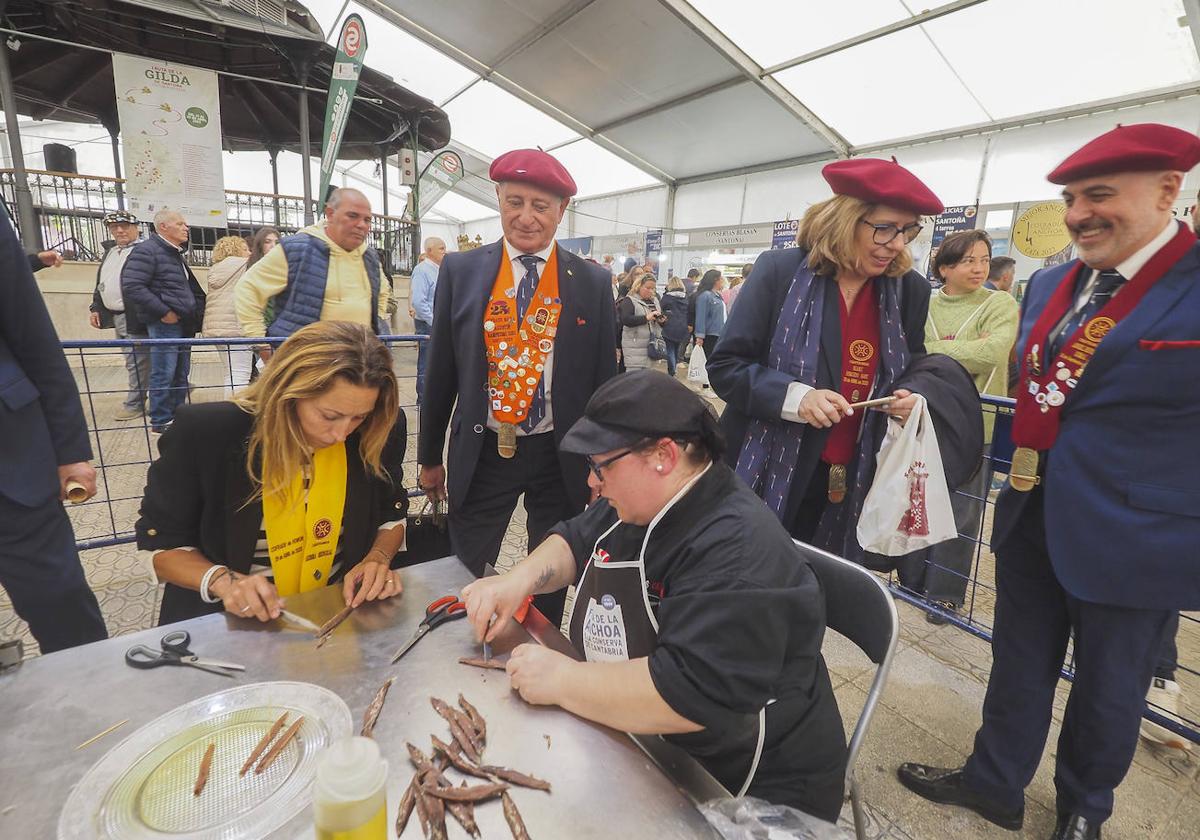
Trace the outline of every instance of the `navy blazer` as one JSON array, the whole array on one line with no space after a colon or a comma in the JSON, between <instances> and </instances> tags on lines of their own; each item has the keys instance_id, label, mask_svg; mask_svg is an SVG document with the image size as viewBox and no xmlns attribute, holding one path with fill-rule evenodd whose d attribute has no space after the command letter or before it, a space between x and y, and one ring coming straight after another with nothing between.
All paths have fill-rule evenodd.
<instances>
[{"instance_id":1,"label":"navy blazer","mask_svg":"<svg viewBox=\"0 0 1200 840\"><path fill-rule=\"evenodd\" d=\"M1081 600L1134 608L1200 610L1200 412L1200 244L1195 244L1173 268L1153 285L1134 310L1106 335L1063 408L1059 435L1049 452L1043 489L1048 552L1063 588ZM1023 302L1017 353L1023 359L1029 333L1056 289L1077 262L1038 271L1030 279ZM992 545L998 544L1020 521L1021 513L1031 496L1005 487L996 505Z\"/></svg>"},{"instance_id":2,"label":"navy blazer","mask_svg":"<svg viewBox=\"0 0 1200 840\"><path fill-rule=\"evenodd\" d=\"M19 242L7 214L0 209L0 494L12 501L32 508L58 497L60 490L57 468L61 465L91 460L92 452L76 382L62 351L60 342L24 251Z\"/></svg>"},{"instance_id":3,"label":"navy blazer","mask_svg":"<svg viewBox=\"0 0 1200 840\"><path fill-rule=\"evenodd\" d=\"M450 433L447 486L451 511L466 495L481 450L490 406L487 393L487 364L483 333L484 312L503 258L503 244L499 241L464 252L447 254L441 265L437 282L418 443L418 462L424 466L442 464L447 428ZM588 399L597 387L616 373L615 321L609 272L561 248L556 248L562 309L554 346L552 401L555 440L557 444L583 414ZM579 455L558 454L565 485L575 507L582 511L588 496L586 462Z\"/></svg>"},{"instance_id":4,"label":"navy blazer","mask_svg":"<svg viewBox=\"0 0 1200 840\"><path fill-rule=\"evenodd\" d=\"M769 354L772 337L793 279L808 251L797 247L764 252L757 260L749 278L744 283L715 348L704 347L708 353L707 369L713 389L727 404L720 420L726 436L728 464L735 466L751 417L782 424L781 413L792 375L769 367ZM839 301L835 282L828 278L816 278L831 285L824 297L820 358L815 387L834 390L841 379L842 344ZM900 283L901 326L912 356L924 354L924 329L931 294L927 280L912 270L898 279L884 281ZM811 428L805 430L793 478L784 524L793 522L830 430Z\"/></svg>"}]
</instances>

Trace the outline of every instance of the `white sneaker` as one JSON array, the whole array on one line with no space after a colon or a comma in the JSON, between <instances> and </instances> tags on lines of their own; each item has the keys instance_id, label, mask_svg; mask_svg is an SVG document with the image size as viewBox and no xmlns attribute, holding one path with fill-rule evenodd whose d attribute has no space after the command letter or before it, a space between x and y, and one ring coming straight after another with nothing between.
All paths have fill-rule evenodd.
<instances>
[{"instance_id":1,"label":"white sneaker","mask_svg":"<svg viewBox=\"0 0 1200 840\"><path fill-rule=\"evenodd\" d=\"M1147 703L1155 711L1176 721L1182 722L1178 716L1178 708L1181 695L1181 689L1178 683L1172 680L1154 677L1147 694ZM1143 719L1140 728L1140 736L1153 743L1165 747L1187 751L1191 749L1191 741L1153 722Z\"/></svg>"}]
</instances>

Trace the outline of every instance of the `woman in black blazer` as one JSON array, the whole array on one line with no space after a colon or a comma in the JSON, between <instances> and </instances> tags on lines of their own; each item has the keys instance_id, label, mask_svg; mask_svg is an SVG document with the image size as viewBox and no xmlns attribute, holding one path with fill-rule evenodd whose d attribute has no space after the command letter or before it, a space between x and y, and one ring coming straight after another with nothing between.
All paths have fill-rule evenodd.
<instances>
[{"instance_id":1,"label":"woman in black blazer","mask_svg":"<svg viewBox=\"0 0 1200 840\"><path fill-rule=\"evenodd\" d=\"M400 594L400 580L389 565L403 542L407 501L401 473L406 437L405 417L399 406L390 352L365 326L343 322L317 322L296 332L278 349L262 376L234 401L185 405L159 441L160 457L151 466L136 528L138 548L153 551L156 574L166 585L159 620L163 624L222 610L264 622L278 617L286 595L341 581L347 606Z\"/></svg>"}]
</instances>

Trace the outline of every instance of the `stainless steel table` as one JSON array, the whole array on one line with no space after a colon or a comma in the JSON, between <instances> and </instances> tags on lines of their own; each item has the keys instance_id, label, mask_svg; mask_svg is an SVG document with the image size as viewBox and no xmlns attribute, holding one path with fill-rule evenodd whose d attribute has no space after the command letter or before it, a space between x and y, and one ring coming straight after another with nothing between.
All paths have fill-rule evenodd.
<instances>
[{"instance_id":1,"label":"stainless steel table","mask_svg":"<svg viewBox=\"0 0 1200 840\"><path fill-rule=\"evenodd\" d=\"M455 558L445 559L403 570L403 596L359 608L318 651L310 633L216 614L174 625L191 633L193 649L201 656L246 664L246 672L231 679L184 666L138 671L124 664L124 651L137 642L155 647L164 630L157 628L41 657L0 676L0 837L53 838L60 811L71 789L97 759L141 726L182 703L239 684L277 680L299 680L323 685L345 699L358 725L370 700L385 678L396 676L374 734L390 764L388 788L389 824L412 773L404 744L405 740L427 749L431 732L446 740L446 726L429 705L430 695L453 702L460 691L488 720L487 760L519 769L552 782L553 794L519 789L513 794L533 838L609 838L614 837L699 838L716 836L692 803L725 794L718 784L689 757L658 739L642 739L665 773L628 736L585 721L559 709L529 706L510 690L506 674L458 665L459 656L479 654L466 621L450 622L429 633L393 667L389 658L417 627L428 602L459 590L473 578ZM288 599L288 608L320 624L342 607L340 588L332 587ZM484 837L510 837L498 802L481 805L476 812ZM562 650L566 640L539 615L531 613L530 632L541 642ZM531 638L525 628L513 623L493 647L496 656ZM302 813L273 836L282 838L307 837L311 816ZM81 751L77 745L125 717L130 723ZM421 836L415 815L403 836Z\"/></svg>"}]
</instances>

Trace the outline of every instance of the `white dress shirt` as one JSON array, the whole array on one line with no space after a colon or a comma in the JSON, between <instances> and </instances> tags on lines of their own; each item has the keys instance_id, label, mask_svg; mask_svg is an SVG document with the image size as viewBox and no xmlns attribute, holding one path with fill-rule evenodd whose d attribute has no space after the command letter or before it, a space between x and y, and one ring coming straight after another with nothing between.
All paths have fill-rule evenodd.
<instances>
[{"instance_id":1,"label":"white dress shirt","mask_svg":"<svg viewBox=\"0 0 1200 840\"><path fill-rule=\"evenodd\" d=\"M545 414L542 420L529 434L538 434L553 431L553 419L551 390L552 386L553 350L545 357L542 381L544 390ZM527 271L519 258L528 254L516 248L505 238L503 244L506 254L510 259L515 290L518 286ZM553 241L549 246L531 254L540 258L537 268L539 281L544 271L548 260L555 247ZM489 408L487 415L487 428L494 432L499 430L500 424ZM519 438L527 434L518 423L516 433ZM490 407L491 401L490 395L487 403Z\"/></svg>"},{"instance_id":2,"label":"white dress shirt","mask_svg":"<svg viewBox=\"0 0 1200 840\"><path fill-rule=\"evenodd\" d=\"M99 269L99 283L98 288L103 305L108 309L116 313L124 312L123 296L120 281L121 272L135 242L125 246L114 245L104 256Z\"/></svg>"}]
</instances>

